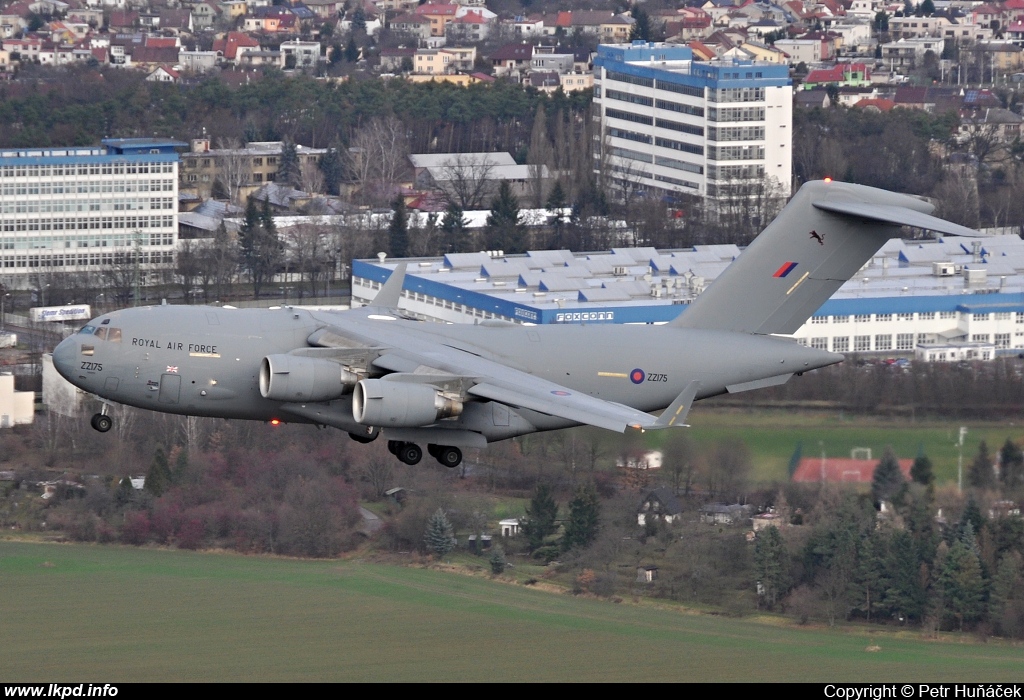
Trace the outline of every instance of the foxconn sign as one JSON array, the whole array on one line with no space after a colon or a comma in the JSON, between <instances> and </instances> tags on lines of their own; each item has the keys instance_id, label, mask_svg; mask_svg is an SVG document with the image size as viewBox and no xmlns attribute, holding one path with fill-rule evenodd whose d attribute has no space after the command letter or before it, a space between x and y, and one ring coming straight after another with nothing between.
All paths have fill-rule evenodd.
<instances>
[{"instance_id":1,"label":"foxconn sign","mask_svg":"<svg viewBox=\"0 0 1024 700\"><path fill-rule=\"evenodd\" d=\"M30 317L33 322L49 322L66 321L89 320L91 317L91 310L89 305L67 305L69 306L47 307L38 307L30 309Z\"/></svg>"}]
</instances>

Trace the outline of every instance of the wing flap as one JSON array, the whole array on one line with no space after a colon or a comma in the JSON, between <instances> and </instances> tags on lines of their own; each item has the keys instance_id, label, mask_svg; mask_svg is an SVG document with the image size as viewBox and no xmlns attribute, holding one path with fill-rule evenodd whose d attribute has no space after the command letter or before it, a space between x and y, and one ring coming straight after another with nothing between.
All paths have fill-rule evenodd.
<instances>
[{"instance_id":1,"label":"wing flap","mask_svg":"<svg viewBox=\"0 0 1024 700\"><path fill-rule=\"evenodd\" d=\"M590 396L558 388L551 390L548 397L483 382L469 388L469 394L519 408L523 408L581 423L591 425L618 432L624 432L629 428L640 429L654 424L655 418L648 414L616 403L604 401Z\"/></svg>"}]
</instances>

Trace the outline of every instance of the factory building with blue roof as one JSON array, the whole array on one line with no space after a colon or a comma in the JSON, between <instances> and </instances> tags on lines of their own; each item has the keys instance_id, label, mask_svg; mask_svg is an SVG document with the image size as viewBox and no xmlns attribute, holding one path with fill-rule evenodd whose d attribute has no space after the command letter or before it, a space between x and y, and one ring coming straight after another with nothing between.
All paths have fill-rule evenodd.
<instances>
[{"instance_id":1,"label":"factory building with blue roof","mask_svg":"<svg viewBox=\"0 0 1024 700\"><path fill-rule=\"evenodd\" d=\"M926 360L990 359L998 354L1024 354L1024 240L1013 234L982 238L892 239L792 336L799 343L835 352L913 355ZM684 250L661 251L651 248L614 248L607 252L534 251L512 257L490 252L450 254L438 259L409 259L402 308L415 317L439 322L474 323L491 320L536 324L621 323L663 324L678 316L742 251L735 245L704 245ZM369 304L398 261L356 260L352 268L352 306Z\"/></svg>"}]
</instances>

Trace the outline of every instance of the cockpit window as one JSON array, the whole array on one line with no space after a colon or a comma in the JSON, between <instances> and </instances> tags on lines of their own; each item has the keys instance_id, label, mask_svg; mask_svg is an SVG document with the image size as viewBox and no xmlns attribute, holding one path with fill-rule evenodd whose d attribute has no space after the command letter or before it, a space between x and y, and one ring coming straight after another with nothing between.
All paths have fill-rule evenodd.
<instances>
[{"instance_id":1,"label":"cockpit window","mask_svg":"<svg viewBox=\"0 0 1024 700\"><path fill-rule=\"evenodd\" d=\"M97 328L91 325L85 325L78 333L85 335L93 334Z\"/></svg>"},{"instance_id":2,"label":"cockpit window","mask_svg":"<svg viewBox=\"0 0 1024 700\"><path fill-rule=\"evenodd\" d=\"M114 327L110 327L107 338L108 342L116 343L120 343L122 338L122 333L120 328Z\"/></svg>"},{"instance_id":3,"label":"cockpit window","mask_svg":"<svg viewBox=\"0 0 1024 700\"><path fill-rule=\"evenodd\" d=\"M106 327L101 327L95 330L94 335L98 338L102 340L106 340L107 336L108 328Z\"/></svg>"}]
</instances>

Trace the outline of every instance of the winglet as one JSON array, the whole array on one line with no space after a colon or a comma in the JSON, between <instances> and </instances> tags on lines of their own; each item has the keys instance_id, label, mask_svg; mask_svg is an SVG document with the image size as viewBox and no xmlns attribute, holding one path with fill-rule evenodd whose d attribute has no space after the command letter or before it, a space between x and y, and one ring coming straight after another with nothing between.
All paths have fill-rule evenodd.
<instances>
[{"instance_id":1,"label":"winglet","mask_svg":"<svg viewBox=\"0 0 1024 700\"><path fill-rule=\"evenodd\" d=\"M404 262L399 264L382 287L380 291L369 305L375 307L391 309L397 310L406 274L407 263Z\"/></svg>"},{"instance_id":2,"label":"winglet","mask_svg":"<svg viewBox=\"0 0 1024 700\"><path fill-rule=\"evenodd\" d=\"M654 429L659 429L673 427L688 427L685 421L695 398L700 385L699 381L694 380L690 382L676 399L650 427Z\"/></svg>"}]
</instances>

